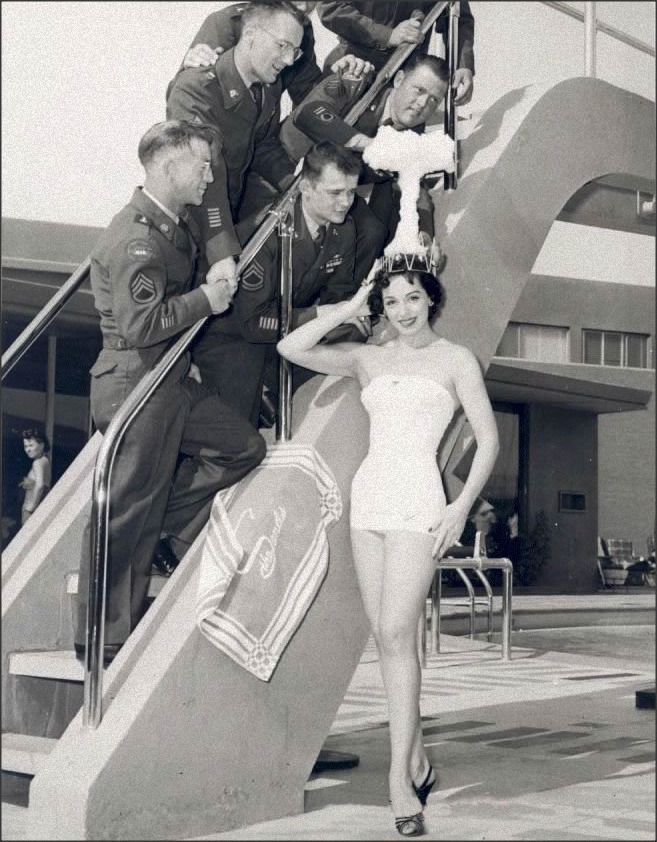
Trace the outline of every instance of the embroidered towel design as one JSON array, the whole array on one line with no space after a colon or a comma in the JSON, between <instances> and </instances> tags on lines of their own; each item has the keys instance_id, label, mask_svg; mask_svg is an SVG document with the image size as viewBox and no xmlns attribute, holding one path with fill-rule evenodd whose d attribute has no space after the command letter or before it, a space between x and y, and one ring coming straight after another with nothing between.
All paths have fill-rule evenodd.
<instances>
[{"instance_id":1,"label":"embroidered towel design","mask_svg":"<svg viewBox=\"0 0 657 842\"><path fill-rule=\"evenodd\" d=\"M328 565L327 527L342 515L341 494L330 469L313 447L282 443L271 447L262 463L250 475L245 494L238 485L227 495L218 494L215 498L202 551L196 621L201 633L218 648L262 681L269 680L285 648L312 602L325 576ZM262 501L255 509L254 500Z\"/></svg>"}]
</instances>

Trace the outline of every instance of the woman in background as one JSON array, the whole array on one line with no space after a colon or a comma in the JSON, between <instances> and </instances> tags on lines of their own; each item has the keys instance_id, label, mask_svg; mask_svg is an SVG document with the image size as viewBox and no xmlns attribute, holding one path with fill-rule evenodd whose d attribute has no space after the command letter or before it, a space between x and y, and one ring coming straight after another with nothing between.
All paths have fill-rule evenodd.
<instances>
[{"instance_id":1,"label":"woman in background","mask_svg":"<svg viewBox=\"0 0 657 842\"><path fill-rule=\"evenodd\" d=\"M361 399L370 416L370 449L353 480L351 495L351 535L354 563L365 608L376 641L389 710L391 749L389 792L397 830L403 837L425 834L422 809L437 778L423 747L420 717L421 671L416 641L418 625L435 571L435 557L441 557L461 534L470 509L492 471L499 447L496 424L477 359L472 352L439 336L431 327L443 301L443 288L423 255L402 254L386 259L387 266L366 282L350 301L317 307L317 317L296 329L278 343L278 352L294 363L322 373L355 377L362 387ZM447 505L435 453L458 405L463 407L477 440L477 449L467 480L458 498ZM327 333L345 321L383 313L397 334L382 345L345 343L328 346L319 343Z\"/></svg>"},{"instance_id":2,"label":"woman in background","mask_svg":"<svg viewBox=\"0 0 657 842\"><path fill-rule=\"evenodd\" d=\"M22 431L23 445L26 454L32 461L32 465L27 475L19 482L19 486L24 492L21 522L23 526L43 499L50 488L51 480L51 466L48 454L50 450L50 444L46 435L37 429L27 429Z\"/></svg>"}]
</instances>

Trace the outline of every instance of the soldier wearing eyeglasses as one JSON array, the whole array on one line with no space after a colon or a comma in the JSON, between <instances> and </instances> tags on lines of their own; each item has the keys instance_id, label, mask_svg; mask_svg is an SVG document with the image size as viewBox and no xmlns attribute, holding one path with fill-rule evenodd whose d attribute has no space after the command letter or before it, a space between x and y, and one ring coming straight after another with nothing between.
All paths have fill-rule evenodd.
<instances>
[{"instance_id":1,"label":"soldier wearing eyeglasses","mask_svg":"<svg viewBox=\"0 0 657 842\"><path fill-rule=\"evenodd\" d=\"M250 4L242 2L226 5L208 15L194 37L185 55L180 70L191 67L211 67L216 62L218 55L234 47L239 40L242 28L242 14ZM294 5L304 13L302 42L300 47L301 55L292 65L283 69L281 76L283 89L287 91L296 106L319 80L322 73L317 63L315 51L315 41L312 24L307 16L316 4L295 2Z\"/></svg>"},{"instance_id":2,"label":"soldier wearing eyeglasses","mask_svg":"<svg viewBox=\"0 0 657 842\"><path fill-rule=\"evenodd\" d=\"M288 186L293 177L294 164L283 148L278 137L282 88L281 71L293 65L299 56L304 29L302 14L292 3L263 0L249 5L243 10L240 38L235 47L221 54L212 68L189 68L179 73L170 87L167 100L167 117L206 123L217 129L221 138L221 151L226 167L226 179L215 179L206 194L199 216L212 281L215 275L235 278L235 257L242 251L235 225L239 218L248 215L245 206L249 170L261 175L261 185L270 185L268 197L254 197L252 204L266 204L274 195Z\"/></svg>"}]
</instances>

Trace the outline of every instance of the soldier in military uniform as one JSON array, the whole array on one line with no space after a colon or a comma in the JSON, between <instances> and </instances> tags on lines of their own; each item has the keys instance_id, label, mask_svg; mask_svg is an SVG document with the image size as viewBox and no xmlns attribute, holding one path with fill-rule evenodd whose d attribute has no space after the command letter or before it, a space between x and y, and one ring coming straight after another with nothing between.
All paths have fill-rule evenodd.
<instances>
[{"instance_id":1,"label":"soldier in military uniform","mask_svg":"<svg viewBox=\"0 0 657 842\"><path fill-rule=\"evenodd\" d=\"M214 134L209 127L182 121L170 121L152 126L139 143L139 156L146 174L143 188L136 189L130 203L115 216L91 254L91 286L99 315L104 347L91 370L91 409L96 426L103 434L117 411L144 375L149 372L176 338L200 319L225 311L230 306L236 286L225 280L195 286L198 257L198 232L185 206L199 205L213 177L211 150ZM108 595L105 634L105 660L110 661L143 615L153 552L163 531L180 539L182 547L189 545L207 516L216 492L238 481L263 459L266 445L257 431L200 382L187 353L181 357L128 428L119 447L112 474L109 537ZM82 548L76 647L79 656L84 654L89 571L89 526Z\"/></svg>"},{"instance_id":2,"label":"soldier in military uniform","mask_svg":"<svg viewBox=\"0 0 657 842\"><path fill-rule=\"evenodd\" d=\"M354 277L355 226L348 213L353 200L361 164L355 153L326 141L311 149L304 159L299 197L294 208L295 230L292 247L293 298L292 329L315 317L318 307L343 301L352 296L358 284ZM226 400L256 424L260 413L261 387L263 383L274 394L277 390L275 345L279 338L279 238L274 231L242 277L232 313L226 318L213 319L207 326L207 333L195 349L195 359L203 372L212 372L212 380ZM368 322L364 320L341 326L328 341L365 341L370 332ZM295 389L312 373L297 370L293 378ZM240 360L239 369L233 370L233 359Z\"/></svg>"},{"instance_id":3,"label":"soldier in military uniform","mask_svg":"<svg viewBox=\"0 0 657 842\"><path fill-rule=\"evenodd\" d=\"M339 44L326 58L324 68L329 68L340 56L350 53L367 60L379 71L398 46L404 43L413 43L418 45L416 53L426 53L429 45L430 32L423 36L420 30L421 20L435 6L434 2L386 2L381 0L352 0L352 2L323 2L317 11L323 25L339 37ZM474 34L475 22L468 2L461 2L458 21L458 44L457 67L454 73L455 105L463 105L470 101L473 91L473 79L475 71L474 54ZM447 44L448 14L446 9L437 18L435 29Z\"/></svg>"},{"instance_id":4,"label":"soldier in military uniform","mask_svg":"<svg viewBox=\"0 0 657 842\"><path fill-rule=\"evenodd\" d=\"M365 92L373 80L372 75L358 80L350 80L333 74L323 80L289 116L280 131L287 144L301 156L311 142L325 138L360 151L364 150L382 125L391 125L399 131L412 130L419 133L423 132L427 121L435 112L445 95L449 77L447 63L439 57L421 54L413 57L393 77L392 86L384 88L352 127L341 118ZM371 185L369 209L386 228L385 243L392 241L399 221L399 191L393 174L364 168L360 184ZM434 233L432 201L427 189L427 183L423 182L418 207L421 234L427 245L432 242Z\"/></svg>"},{"instance_id":5,"label":"soldier in military uniform","mask_svg":"<svg viewBox=\"0 0 657 842\"><path fill-rule=\"evenodd\" d=\"M248 3L234 3L210 13L203 22L187 50L180 70L191 67L208 67L214 65L219 54L234 47L239 39L242 27L242 14ZM284 68L280 74L283 90L287 90L294 104L298 104L310 91L323 75L317 63L315 52L315 40L312 25L307 16L316 3L295 3L295 6L304 13L303 36L300 47L302 54L294 64ZM342 64L333 67L332 72L338 72Z\"/></svg>"},{"instance_id":6,"label":"soldier in military uniform","mask_svg":"<svg viewBox=\"0 0 657 842\"><path fill-rule=\"evenodd\" d=\"M304 16L287 0L275 3L270 0L249 3L242 11L240 37L235 47L221 54L212 68L189 68L179 73L170 86L167 101L167 118L200 121L214 127L220 133L227 176L226 181L218 178L209 186L200 209L199 218L209 264L234 258L241 250L240 240L235 230L236 221L252 215L254 209L265 207L292 182L295 165L280 143L279 130L282 84L280 75L283 68L292 66L301 55ZM259 174L258 189L253 182L249 186L263 195L246 195L248 172Z\"/></svg>"}]
</instances>

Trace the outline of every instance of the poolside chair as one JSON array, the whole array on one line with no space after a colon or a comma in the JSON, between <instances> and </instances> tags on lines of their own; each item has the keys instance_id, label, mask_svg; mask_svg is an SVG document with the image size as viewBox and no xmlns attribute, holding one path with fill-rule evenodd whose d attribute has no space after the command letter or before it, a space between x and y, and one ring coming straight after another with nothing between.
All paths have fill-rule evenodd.
<instances>
[{"instance_id":1,"label":"poolside chair","mask_svg":"<svg viewBox=\"0 0 657 842\"><path fill-rule=\"evenodd\" d=\"M638 557L634 557L632 541L625 539L605 539L599 535L598 540L598 557L597 564L603 587L608 588L627 586L628 570L633 564L639 561Z\"/></svg>"}]
</instances>

